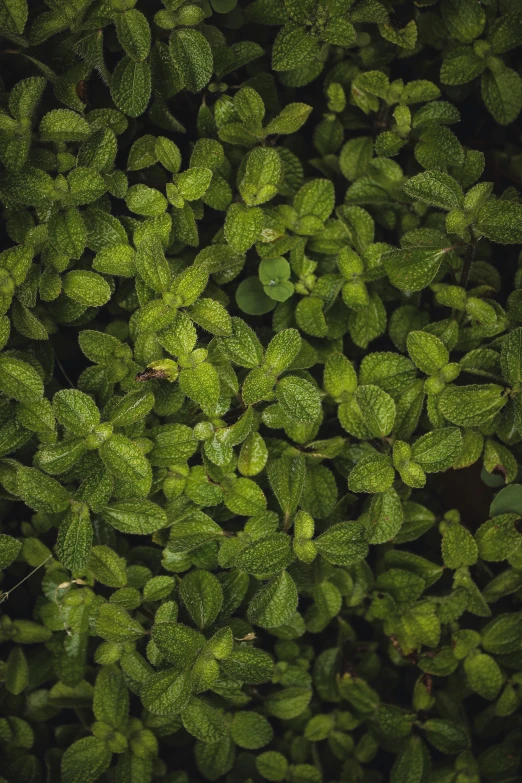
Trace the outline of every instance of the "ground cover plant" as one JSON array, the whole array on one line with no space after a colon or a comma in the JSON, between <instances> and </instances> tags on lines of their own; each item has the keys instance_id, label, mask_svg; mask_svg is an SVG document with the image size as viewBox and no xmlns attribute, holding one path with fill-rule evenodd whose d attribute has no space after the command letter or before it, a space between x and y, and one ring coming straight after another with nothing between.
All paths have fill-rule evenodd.
<instances>
[{"instance_id":1,"label":"ground cover plant","mask_svg":"<svg viewBox=\"0 0 522 783\"><path fill-rule=\"evenodd\" d=\"M0 0L0 198L2 209L0 288L0 781L10 783L243 783L481 783L520 782L522 671L522 484L517 483L522 447L522 222L521 79L522 7L520 0L163 0Z\"/></svg>"}]
</instances>

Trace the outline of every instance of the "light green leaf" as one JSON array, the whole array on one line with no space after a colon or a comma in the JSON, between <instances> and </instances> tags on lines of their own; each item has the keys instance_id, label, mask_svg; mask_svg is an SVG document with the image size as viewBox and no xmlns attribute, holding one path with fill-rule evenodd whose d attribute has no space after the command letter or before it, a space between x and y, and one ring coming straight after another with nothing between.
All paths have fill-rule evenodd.
<instances>
[{"instance_id":1,"label":"light green leaf","mask_svg":"<svg viewBox=\"0 0 522 783\"><path fill-rule=\"evenodd\" d=\"M151 534L168 525L167 515L161 507L149 500L140 498L135 498L126 500L117 501L105 506L101 510L101 515L111 526L123 533L143 535Z\"/></svg>"},{"instance_id":2,"label":"light green leaf","mask_svg":"<svg viewBox=\"0 0 522 783\"><path fill-rule=\"evenodd\" d=\"M173 31L170 41L170 48L175 65L182 77L188 90L194 93L200 92L210 80L213 68L213 58L211 49L207 40L199 30L184 28Z\"/></svg>"},{"instance_id":3,"label":"light green leaf","mask_svg":"<svg viewBox=\"0 0 522 783\"><path fill-rule=\"evenodd\" d=\"M446 387L440 396L439 407L441 412L448 421L459 426L479 426L488 422L506 405L507 401L504 388L495 384L476 384L468 386L457 386L451 385Z\"/></svg>"},{"instance_id":4,"label":"light green leaf","mask_svg":"<svg viewBox=\"0 0 522 783\"><path fill-rule=\"evenodd\" d=\"M88 508L85 503L77 503L72 506L68 515L59 529L56 546L59 559L63 566L71 571L75 576L84 574L90 556L93 540L93 531Z\"/></svg>"},{"instance_id":5,"label":"light green leaf","mask_svg":"<svg viewBox=\"0 0 522 783\"><path fill-rule=\"evenodd\" d=\"M123 112L131 117L137 117L145 112L150 99L151 91L151 77L150 68L147 62L137 62L128 56L124 56L117 65L111 80L111 95L116 106Z\"/></svg>"},{"instance_id":6,"label":"light green leaf","mask_svg":"<svg viewBox=\"0 0 522 783\"><path fill-rule=\"evenodd\" d=\"M462 206L464 199L462 189L457 181L449 175L439 171L426 171L411 178L402 186L409 196L413 198L446 210L456 209Z\"/></svg>"},{"instance_id":7,"label":"light green leaf","mask_svg":"<svg viewBox=\"0 0 522 783\"><path fill-rule=\"evenodd\" d=\"M321 415L321 403L319 391L311 382L296 376L286 376L276 385L276 393L278 401L288 417L294 420L313 423L318 420Z\"/></svg>"},{"instance_id":8,"label":"light green leaf","mask_svg":"<svg viewBox=\"0 0 522 783\"><path fill-rule=\"evenodd\" d=\"M383 492L391 486L395 478L395 474L390 457L382 454L375 454L362 458L351 471L348 478L348 488L353 492Z\"/></svg>"},{"instance_id":9,"label":"light green leaf","mask_svg":"<svg viewBox=\"0 0 522 783\"><path fill-rule=\"evenodd\" d=\"M331 526L314 541L317 551L330 563L341 566L351 566L363 561L367 554L369 548L365 538L365 532L363 526L358 522L341 522Z\"/></svg>"},{"instance_id":10,"label":"light green leaf","mask_svg":"<svg viewBox=\"0 0 522 783\"><path fill-rule=\"evenodd\" d=\"M0 358L0 391L12 398L20 402L30 404L40 399L43 394L43 384L40 376L30 364L14 357L3 355Z\"/></svg>"}]
</instances>

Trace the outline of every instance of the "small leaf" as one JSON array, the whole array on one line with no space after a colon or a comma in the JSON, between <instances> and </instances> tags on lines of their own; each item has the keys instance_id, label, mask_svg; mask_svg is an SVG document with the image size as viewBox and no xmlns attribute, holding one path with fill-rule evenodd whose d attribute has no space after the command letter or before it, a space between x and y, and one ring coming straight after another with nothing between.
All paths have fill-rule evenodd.
<instances>
[{"instance_id":1,"label":"small leaf","mask_svg":"<svg viewBox=\"0 0 522 783\"><path fill-rule=\"evenodd\" d=\"M199 30L186 28L174 30L170 40L170 46L174 62L182 77L188 90L194 93L200 92L210 80L213 68L213 60L211 48L207 40Z\"/></svg>"},{"instance_id":2,"label":"small leaf","mask_svg":"<svg viewBox=\"0 0 522 783\"><path fill-rule=\"evenodd\" d=\"M446 250L441 248L433 249L416 247L389 251L383 254L382 260L391 283L402 291L419 291L428 286L436 275L442 263Z\"/></svg>"},{"instance_id":3,"label":"small leaf","mask_svg":"<svg viewBox=\"0 0 522 783\"><path fill-rule=\"evenodd\" d=\"M314 542L318 552L330 563L341 566L351 566L363 561L367 554L369 548L364 535L364 529L359 522L341 522L333 525L318 537Z\"/></svg>"},{"instance_id":4,"label":"small leaf","mask_svg":"<svg viewBox=\"0 0 522 783\"><path fill-rule=\"evenodd\" d=\"M447 174L437 171L426 171L411 178L405 183L403 187L407 194L411 197L446 210L456 209L462 206L464 199L462 189L456 180Z\"/></svg>"},{"instance_id":5,"label":"small leaf","mask_svg":"<svg viewBox=\"0 0 522 783\"><path fill-rule=\"evenodd\" d=\"M93 736L74 741L66 750L62 758L61 767L63 783L94 783L105 771L110 765L112 754L105 742Z\"/></svg>"},{"instance_id":6,"label":"small leaf","mask_svg":"<svg viewBox=\"0 0 522 783\"><path fill-rule=\"evenodd\" d=\"M507 401L503 387L495 384L477 384L468 386L447 386L440 396L439 407L442 414L453 424L466 427L483 425L490 420L506 405Z\"/></svg>"},{"instance_id":7,"label":"small leaf","mask_svg":"<svg viewBox=\"0 0 522 783\"><path fill-rule=\"evenodd\" d=\"M516 202L492 199L484 204L479 211L476 221L476 225L477 229L490 239L501 244L520 244L522 241L522 205Z\"/></svg>"},{"instance_id":8,"label":"small leaf","mask_svg":"<svg viewBox=\"0 0 522 783\"><path fill-rule=\"evenodd\" d=\"M84 574L88 563L93 541L93 530L88 509L85 503L75 503L59 529L56 545L58 557L63 566L71 571L74 576Z\"/></svg>"},{"instance_id":9,"label":"small leaf","mask_svg":"<svg viewBox=\"0 0 522 783\"><path fill-rule=\"evenodd\" d=\"M291 618L297 607L298 597L296 586L289 574L284 569L280 574L265 585L253 597L247 611L248 620L253 624L265 628L272 628L283 625Z\"/></svg>"},{"instance_id":10,"label":"small leaf","mask_svg":"<svg viewBox=\"0 0 522 783\"><path fill-rule=\"evenodd\" d=\"M223 601L223 595L220 583L214 575L206 571L196 570L183 577L180 588L180 594L186 608L195 624L201 629L210 626L216 618L221 608Z\"/></svg>"},{"instance_id":11,"label":"small leaf","mask_svg":"<svg viewBox=\"0 0 522 783\"><path fill-rule=\"evenodd\" d=\"M147 62L138 62L126 55L117 65L111 80L111 95L116 106L123 112L131 117L137 117L145 112L150 99L151 91L151 77L150 68Z\"/></svg>"}]
</instances>

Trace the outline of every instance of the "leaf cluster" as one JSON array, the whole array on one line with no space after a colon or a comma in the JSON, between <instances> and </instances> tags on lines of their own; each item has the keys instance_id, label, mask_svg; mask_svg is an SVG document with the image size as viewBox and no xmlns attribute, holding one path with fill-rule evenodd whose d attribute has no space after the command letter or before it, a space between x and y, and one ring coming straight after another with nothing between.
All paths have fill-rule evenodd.
<instances>
[{"instance_id":1,"label":"leaf cluster","mask_svg":"<svg viewBox=\"0 0 522 783\"><path fill-rule=\"evenodd\" d=\"M1 207L0 306L0 783L195 783L222 780L226 783L515 783L521 775L522 593L522 354L522 228L520 124L522 20L520 0L389 0L45 0L0 0L0 201Z\"/></svg>"}]
</instances>

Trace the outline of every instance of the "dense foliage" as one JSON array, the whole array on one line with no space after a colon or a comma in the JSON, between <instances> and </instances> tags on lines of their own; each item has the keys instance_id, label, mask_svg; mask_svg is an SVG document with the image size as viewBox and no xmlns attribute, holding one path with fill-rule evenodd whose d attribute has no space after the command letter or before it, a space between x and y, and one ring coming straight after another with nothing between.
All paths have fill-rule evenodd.
<instances>
[{"instance_id":1,"label":"dense foliage","mask_svg":"<svg viewBox=\"0 0 522 783\"><path fill-rule=\"evenodd\" d=\"M517 272L517 244L522 244L521 178L521 0L169 0L0 0L2 87L0 93L0 194L3 232L0 259L0 610L0 780L12 783L195 783L202 781L316 783L492 783L520 781L522 674L522 486L516 484L522 450L522 265Z\"/></svg>"}]
</instances>

